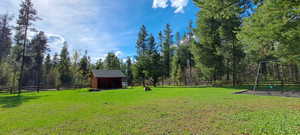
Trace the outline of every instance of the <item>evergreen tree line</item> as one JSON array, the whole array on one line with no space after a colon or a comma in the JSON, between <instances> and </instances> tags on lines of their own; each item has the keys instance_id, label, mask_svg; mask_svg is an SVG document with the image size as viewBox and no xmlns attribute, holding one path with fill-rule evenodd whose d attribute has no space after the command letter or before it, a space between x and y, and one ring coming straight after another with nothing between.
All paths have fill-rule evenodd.
<instances>
[{"instance_id":1,"label":"evergreen tree line","mask_svg":"<svg viewBox=\"0 0 300 135\"><path fill-rule=\"evenodd\" d=\"M299 1L253 0L194 0L193 2L201 9L197 15L197 19L194 26L190 21L185 33L174 32L169 24L160 32L157 35L147 31L146 26L141 26L136 43L136 56L132 58L128 57L125 63L121 60L112 52L107 55L105 59L100 59L94 64L86 51L83 55L78 51L74 51L71 55L68 49L68 44L65 42L61 52L52 56L49 53L50 50L47 42L47 38L45 32L34 29L34 23L40 20L31 0L23 0L20 5L19 14L15 25L12 25L13 16L5 14L0 16L0 88L10 88L12 93L15 89L19 94L23 88L30 87L38 91L43 88L52 89L58 89L62 87L88 87L91 70L98 69L120 70L127 75L127 80L129 85L183 85L220 84L229 84L235 86L244 83L252 83L257 75L257 68L260 62L265 61L277 61L273 65L269 65L262 63L261 67L263 74L266 74L266 78L281 80L285 79L299 84L300 44L300 21ZM34 37L28 37L29 33L35 33Z\"/></svg>"},{"instance_id":2,"label":"evergreen tree line","mask_svg":"<svg viewBox=\"0 0 300 135\"><path fill-rule=\"evenodd\" d=\"M155 86L157 82L170 84L193 85L198 85L204 83L217 84L215 85L229 84L235 86L244 83L253 84L257 74L258 68L265 78L270 80L287 81L294 83L299 83L300 44L299 40L300 18L300 1L253 0L194 0L194 2L201 10L197 13L196 27L193 28L191 22L186 33L182 36L178 33L174 34L171 29L170 25L167 24L163 32L159 32L157 37L158 41L153 43L154 40L152 35L147 33L145 26L141 27L136 45L137 51L136 62L133 67L134 71L135 81L145 84L145 80ZM155 57L148 53L153 51L159 55ZM155 49L151 49L153 45L156 45ZM260 62L262 66L258 66ZM274 77L276 73L278 77Z\"/></svg>"}]
</instances>

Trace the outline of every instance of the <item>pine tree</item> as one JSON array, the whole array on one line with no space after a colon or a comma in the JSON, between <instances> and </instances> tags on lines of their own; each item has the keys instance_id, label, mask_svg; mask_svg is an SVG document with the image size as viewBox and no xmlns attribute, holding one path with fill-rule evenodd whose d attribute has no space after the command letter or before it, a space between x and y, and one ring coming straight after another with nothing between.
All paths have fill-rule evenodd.
<instances>
[{"instance_id":1,"label":"pine tree","mask_svg":"<svg viewBox=\"0 0 300 135\"><path fill-rule=\"evenodd\" d=\"M53 67L50 54L48 53L45 59L44 66L44 75L45 85L43 86L47 86L45 87L49 88L49 75Z\"/></svg>"},{"instance_id":2,"label":"pine tree","mask_svg":"<svg viewBox=\"0 0 300 135\"><path fill-rule=\"evenodd\" d=\"M59 54L55 53L52 60L52 66L54 67L58 67L59 63L59 60L58 55Z\"/></svg>"},{"instance_id":3,"label":"pine tree","mask_svg":"<svg viewBox=\"0 0 300 135\"><path fill-rule=\"evenodd\" d=\"M283 62L300 63L300 54L299 56L300 48L299 50L300 36L299 5L299 1L292 0L288 1L284 1L264 0L263 4L259 4L254 14L250 17L245 19L243 23L242 30L239 34L239 38L244 45L245 43L246 52L253 58L257 61L267 60L271 57L273 59L278 59Z\"/></svg>"},{"instance_id":4,"label":"pine tree","mask_svg":"<svg viewBox=\"0 0 300 135\"><path fill-rule=\"evenodd\" d=\"M144 87L146 86L145 81L147 78L145 71L148 63L149 63L148 60L149 60L146 55L147 49L147 42L148 34L145 26L143 24L139 31L138 38L136 44L137 53L136 60L137 61L133 68L135 80L142 82Z\"/></svg>"},{"instance_id":5,"label":"pine tree","mask_svg":"<svg viewBox=\"0 0 300 135\"><path fill-rule=\"evenodd\" d=\"M65 42L60 54L59 64L58 66L58 70L60 74L59 78L61 83L62 83L63 86L68 86L70 85L72 81L72 77L70 69L71 65L68 49L68 46L66 42Z\"/></svg>"},{"instance_id":6,"label":"pine tree","mask_svg":"<svg viewBox=\"0 0 300 135\"><path fill-rule=\"evenodd\" d=\"M138 35L138 39L136 43L137 53L139 56L144 55L146 49L146 45L145 43L148 35L147 32L146 28L143 24L142 27L141 26L140 31Z\"/></svg>"},{"instance_id":7,"label":"pine tree","mask_svg":"<svg viewBox=\"0 0 300 135\"><path fill-rule=\"evenodd\" d=\"M205 79L216 80L221 76L223 75L223 57L222 55L218 53L218 48L221 47L221 40L218 31L220 24L219 20L216 18L214 16L211 12L205 9L198 13L198 18L197 22L198 26L195 30L196 31L196 35L199 39L199 42L201 42L194 45L192 51L193 49L193 54L197 65L196 65L201 72Z\"/></svg>"},{"instance_id":8,"label":"pine tree","mask_svg":"<svg viewBox=\"0 0 300 135\"><path fill-rule=\"evenodd\" d=\"M102 60L103 59L99 59L96 63L96 69L99 70L103 70L104 68L104 64Z\"/></svg>"},{"instance_id":9,"label":"pine tree","mask_svg":"<svg viewBox=\"0 0 300 135\"><path fill-rule=\"evenodd\" d=\"M12 42L11 35L12 35L11 28L10 24L9 24L12 19L13 18L8 15L9 14L3 14L5 15L0 15L0 64L3 59L4 59L9 55L11 46L12 46Z\"/></svg>"},{"instance_id":10,"label":"pine tree","mask_svg":"<svg viewBox=\"0 0 300 135\"><path fill-rule=\"evenodd\" d=\"M169 77L171 69L171 46L173 43L173 37L171 27L169 24L166 24L166 27L164 31L164 38L162 51L163 55L164 74L164 78Z\"/></svg>"},{"instance_id":11,"label":"pine tree","mask_svg":"<svg viewBox=\"0 0 300 135\"><path fill-rule=\"evenodd\" d=\"M145 69L146 75L148 79L149 77L151 81L153 85L153 86L157 86L156 85L159 80L159 76L160 78L162 73L160 68L156 68L159 67L161 67L161 58L158 51L158 47L154 37L151 33L147 41L147 53L146 55L149 60L146 61L150 63L145 64L148 65Z\"/></svg>"},{"instance_id":12,"label":"pine tree","mask_svg":"<svg viewBox=\"0 0 300 135\"><path fill-rule=\"evenodd\" d=\"M176 39L176 44L178 47L181 41L180 33L178 32L176 32L175 41Z\"/></svg>"},{"instance_id":13,"label":"pine tree","mask_svg":"<svg viewBox=\"0 0 300 135\"><path fill-rule=\"evenodd\" d=\"M90 71L89 70L89 62L87 54L87 51L86 51L84 56L80 59L79 66L79 72L80 70L82 80L81 84L83 87L84 80L88 80L88 75Z\"/></svg>"},{"instance_id":14,"label":"pine tree","mask_svg":"<svg viewBox=\"0 0 300 135\"><path fill-rule=\"evenodd\" d=\"M172 72L171 74L174 81L179 82L179 83L184 82L185 86L187 83L187 77L185 73L185 71L188 67L189 64L188 61L190 54L191 53L188 46L184 44L183 44L179 46L178 47L174 56L173 55L172 64Z\"/></svg>"},{"instance_id":15,"label":"pine tree","mask_svg":"<svg viewBox=\"0 0 300 135\"><path fill-rule=\"evenodd\" d=\"M48 74L50 71L52 67L51 58L50 54L46 54L48 55L46 56L44 65L45 67L45 74Z\"/></svg>"},{"instance_id":16,"label":"pine tree","mask_svg":"<svg viewBox=\"0 0 300 135\"><path fill-rule=\"evenodd\" d=\"M120 69L120 64L121 64L119 59L113 52L109 52L111 53L108 53L106 57L104 62L105 66L105 69L108 70L120 70L121 68Z\"/></svg>"},{"instance_id":17,"label":"pine tree","mask_svg":"<svg viewBox=\"0 0 300 135\"><path fill-rule=\"evenodd\" d=\"M22 87L25 61L26 53L26 47L28 44L28 32L29 30L33 30L33 28L31 27L35 21L39 19L37 16L37 12L33 7L33 3L30 1L32 0L26 0L22 1L20 6L19 15L17 22L16 31L16 37L15 35L16 44L22 46L21 57L21 66L19 80L18 92L20 95Z\"/></svg>"},{"instance_id":18,"label":"pine tree","mask_svg":"<svg viewBox=\"0 0 300 135\"><path fill-rule=\"evenodd\" d=\"M47 37L45 36L44 32L39 32L32 40L30 44L31 44L32 48L33 56L34 61L33 68L36 72L35 73L35 84L37 87L37 92L39 92L40 88L40 83L42 78L43 72L43 67L42 69L43 64L44 56L46 52L48 49L47 41Z\"/></svg>"},{"instance_id":19,"label":"pine tree","mask_svg":"<svg viewBox=\"0 0 300 135\"><path fill-rule=\"evenodd\" d=\"M126 70L127 82L130 87L132 84L133 79L132 66L131 58L129 56L126 61Z\"/></svg>"}]
</instances>

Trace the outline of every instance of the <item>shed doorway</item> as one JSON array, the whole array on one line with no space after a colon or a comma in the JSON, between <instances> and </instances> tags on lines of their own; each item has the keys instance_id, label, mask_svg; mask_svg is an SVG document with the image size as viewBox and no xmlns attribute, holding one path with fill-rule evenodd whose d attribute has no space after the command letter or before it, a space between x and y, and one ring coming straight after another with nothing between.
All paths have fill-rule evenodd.
<instances>
[{"instance_id":1,"label":"shed doorway","mask_svg":"<svg viewBox=\"0 0 300 135\"><path fill-rule=\"evenodd\" d=\"M98 89L115 89L122 88L122 79L120 78L98 78Z\"/></svg>"}]
</instances>

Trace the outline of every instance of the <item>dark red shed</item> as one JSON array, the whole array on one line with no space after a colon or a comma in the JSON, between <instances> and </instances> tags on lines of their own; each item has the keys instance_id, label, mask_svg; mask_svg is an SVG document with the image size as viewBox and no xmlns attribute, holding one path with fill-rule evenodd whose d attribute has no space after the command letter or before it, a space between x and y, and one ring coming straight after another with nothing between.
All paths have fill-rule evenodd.
<instances>
[{"instance_id":1,"label":"dark red shed","mask_svg":"<svg viewBox=\"0 0 300 135\"><path fill-rule=\"evenodd\" d=\"M125 80L126 76L119 70L93 70L92 73L91 83L91 87L94 89L114 89L121 88L128 83L125 82Z\"/></svg>"}]
</instances>

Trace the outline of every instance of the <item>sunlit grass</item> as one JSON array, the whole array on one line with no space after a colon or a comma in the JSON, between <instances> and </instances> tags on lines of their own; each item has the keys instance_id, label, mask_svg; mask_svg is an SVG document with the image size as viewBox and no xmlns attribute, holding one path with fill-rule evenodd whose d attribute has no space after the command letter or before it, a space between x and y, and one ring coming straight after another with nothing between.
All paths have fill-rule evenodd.
<instances>
[{"instance_id":1,"label":"sunlit grass","mask_svg":"<svg viewBox=\"0 0 300 135\"><path fill-rule=\"evenodd\" d=\"M263 134L288 135L300 134L300 99L296 98L272 97L245 95L235 95L231 93L238 91L230 88L155 88L150 92L145 92L140 88L133 88L124 90L115 90L96 92L90 92L86 89L62 91L51 91L36 93L26 93L19 96L3 94L0 95L0 134L68 134L72 135L77 134L135 134L139 135L144 134L254 134L259 135Z\"/></svg>"}]
</instances>

